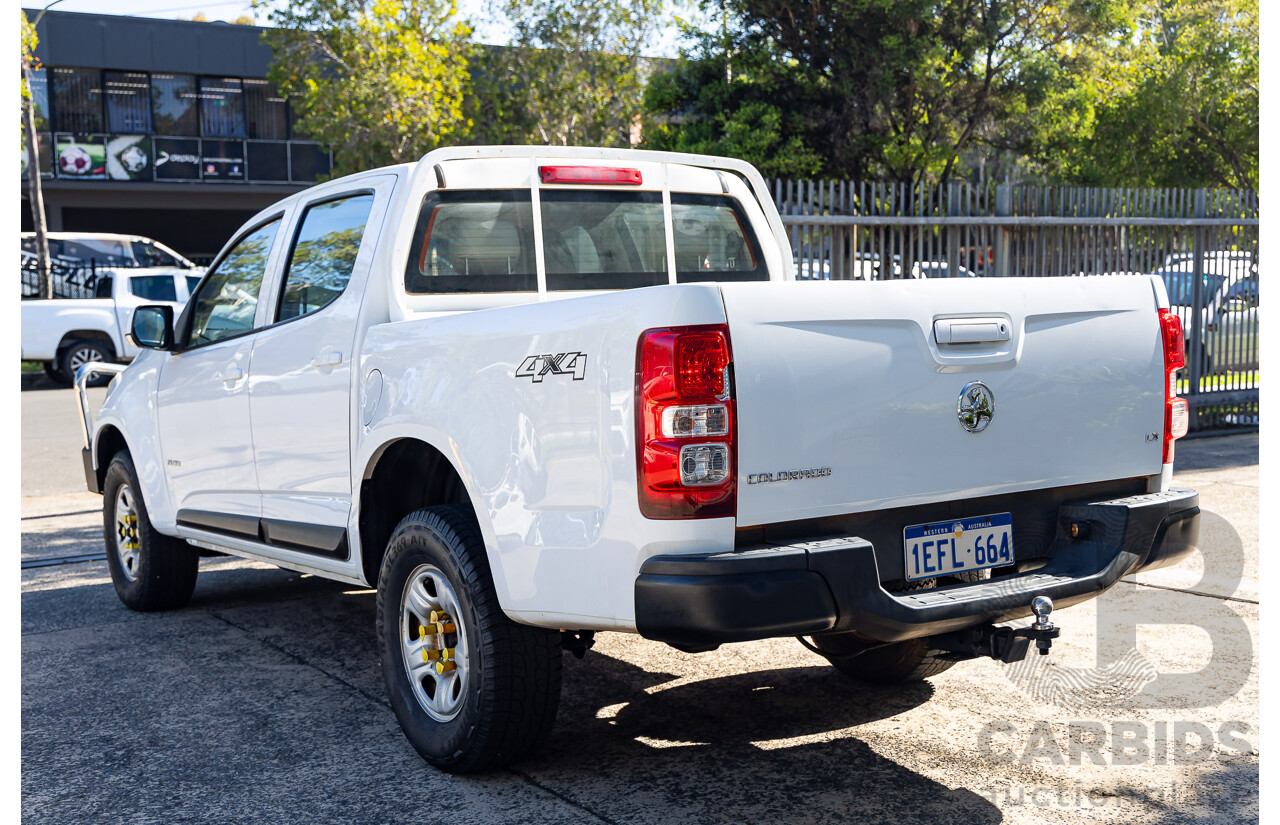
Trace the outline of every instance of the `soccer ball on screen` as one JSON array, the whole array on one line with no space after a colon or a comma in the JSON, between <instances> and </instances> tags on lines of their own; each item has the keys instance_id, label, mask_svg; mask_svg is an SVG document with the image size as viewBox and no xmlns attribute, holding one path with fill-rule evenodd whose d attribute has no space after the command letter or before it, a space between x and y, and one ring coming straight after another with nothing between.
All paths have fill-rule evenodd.
<instances>
[{"instance_id":1,"label":"soccer ball on screen","mask_svg":"<svg viewBox=\"0 0 1280 825\"><path fill-rule=\"evenodd\" d=\"M59 166L62 171L68 174L77 175L85 174L89 171L92 160L86 149L78 145L71 145L62 150L59 155Z\"/></svg>"},{"instance_id":2,"label":"soccer ball on screen","mask_svg":"<svg viewBox=\"0 0 1280 825\"><path fill-rule=\"evenodd\" d=\"M120 154L120 161L123 167L129 172L136 173L142 170L147 165L147 156L140 148L135 145L131 145Z\"/></svg>"}]
</instances>

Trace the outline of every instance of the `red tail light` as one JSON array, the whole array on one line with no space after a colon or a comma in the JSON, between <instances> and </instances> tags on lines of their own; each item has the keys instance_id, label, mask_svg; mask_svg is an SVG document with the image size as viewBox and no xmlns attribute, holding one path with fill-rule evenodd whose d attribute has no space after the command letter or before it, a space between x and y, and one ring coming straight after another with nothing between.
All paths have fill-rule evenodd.
<instances>
[{"instance_id":1,"label":"red tail light","mask_svg":"<svg viewBox=\"0 0 1280 825\"><path fill-rule=\"evenodd\" d=\"M1174 441L1187 433L1189 426L1189 406L1187 400L1177 397L1177 371L1186 365L1184 333L1181 318L1167 309L1158 309L1165 367L1164 374L1165 414L1163 448L1163 463L1170 464L1174 461Z\"/></svg>"},{"instance_id":2,"label":"red tail light","mask_svg":"<svg viewBox=\"0 0 1280 825\"><path fill-rule=\"evenodd\" d=\"M542 184L584 184L607 185L642 185L642 177L639 169L586 166L539 166L539 172Z\"/></svg>"},{"instance_id":3,"label":"red tail light","mask_svg":"<svg viewBox=\"0 0 1280 825\"><path fill-rule=\"evenodd\" d=\"M639 501L642 515L654 519L730 517L736 514L736 421L730 383L731 349L726 325L708 325L648 330L641 335L638 346L636 404Z\"/></svg>"}]
</instances>

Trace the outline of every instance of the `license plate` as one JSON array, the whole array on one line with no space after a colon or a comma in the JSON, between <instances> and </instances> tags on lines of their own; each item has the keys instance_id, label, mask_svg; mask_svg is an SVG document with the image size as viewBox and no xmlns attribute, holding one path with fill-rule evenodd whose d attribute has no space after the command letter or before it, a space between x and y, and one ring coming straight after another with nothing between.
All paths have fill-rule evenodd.
<instances>
[{"instance_id":1,"label":"license plate","mask_svg":"<svg viewBox=\"0 0 1280 825\"><path fill-rule=\"evenodd\" d=\"M904 527L905 571L907 581L1012 564L1014 560L1011 512Z\"/></svg>"}]
</instances>

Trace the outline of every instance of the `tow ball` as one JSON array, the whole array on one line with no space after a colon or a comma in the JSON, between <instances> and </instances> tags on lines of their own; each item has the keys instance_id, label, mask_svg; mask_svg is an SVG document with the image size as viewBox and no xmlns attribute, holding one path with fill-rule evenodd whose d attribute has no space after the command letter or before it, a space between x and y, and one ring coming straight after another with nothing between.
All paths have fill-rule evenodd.
<instances>
[{"instance_id":1,"label":"tow ball","mask_svg":"<svg viewBox=\"0 0 1280 825\"><path fill-rule=\"evenodd\" d=\"M1048 596L1036 596L1030 604L1035 620L1029 627L1020 628L1000 627L989 625L938 635L930 640L936 649L944 651L951 658L958 660L987 657L1007 663L1014 663L1023 660L1029 651L1030 643L1034 640L1040 655L1048 655L1054 639L1059 638L1060 630L1048 619L1054 605Z\"/></svg>"}]
</instances>

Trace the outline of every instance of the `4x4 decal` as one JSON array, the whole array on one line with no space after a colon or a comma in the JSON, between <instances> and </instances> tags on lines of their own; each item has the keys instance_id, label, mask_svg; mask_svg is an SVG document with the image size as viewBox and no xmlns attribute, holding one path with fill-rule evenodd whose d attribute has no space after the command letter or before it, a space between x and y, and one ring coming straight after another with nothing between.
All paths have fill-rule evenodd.
<instances>
[{"instance_id":1,"label":"4x4 decal","mask_svg":"<svg viewBox=\"0 0 1280 825\"><path fill-rule=\"evenodd\" d=\"M523 361L515 373L516 378L531 378L534 383L541 383L546 375L571 375L574 381L585 380L587 355L580 352L565 353L529 356Z\"/></svg>"}]
</instances>

